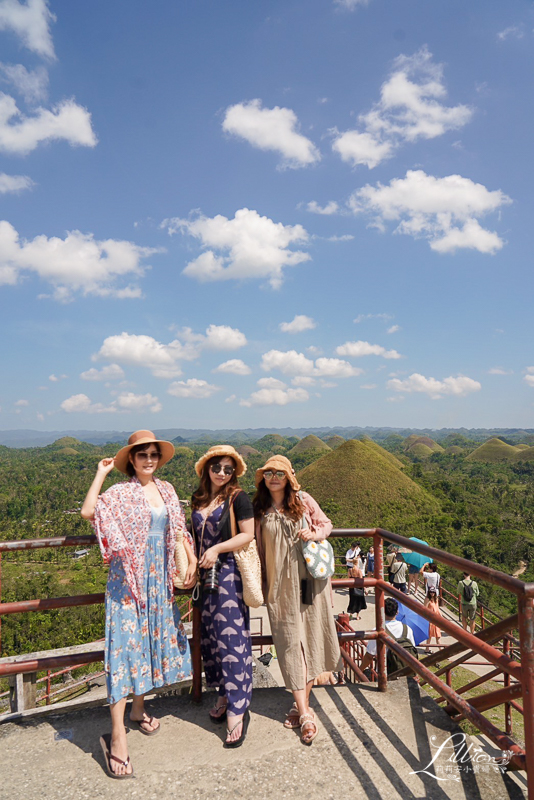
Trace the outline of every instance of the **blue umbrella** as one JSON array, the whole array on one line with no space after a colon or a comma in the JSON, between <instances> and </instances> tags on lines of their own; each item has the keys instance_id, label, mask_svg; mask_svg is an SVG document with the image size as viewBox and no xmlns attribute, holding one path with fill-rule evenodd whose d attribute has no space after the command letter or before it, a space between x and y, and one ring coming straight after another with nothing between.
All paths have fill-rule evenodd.
<instances>
[{"instance_id":1,"label":"blue umbrella","mask_svg":"<svg viewBox=\"0 0 534 800\"><path fill-rule=\"evenodd\" d=\"M428 563L432 560L428 558L430 557L414 552L410 551L406 553L402 552L403 548L400 548L405 562L416 567L420 570L424 564ZM428 545L428 543L415 537L410 537L410 540L426 545Z\"/></svg>"},{"instance_id":2,"label":"blue umbrella","mask_svg":"<svg viewBox=\"0 0 534 800\"><path fill-rule=\"evenodd\" d=\"M408 625L413 630L415 644L418 645L429 638L429 622L418 614L399 602L399 610L396 619Z\"/></svg>"}]
</instances>

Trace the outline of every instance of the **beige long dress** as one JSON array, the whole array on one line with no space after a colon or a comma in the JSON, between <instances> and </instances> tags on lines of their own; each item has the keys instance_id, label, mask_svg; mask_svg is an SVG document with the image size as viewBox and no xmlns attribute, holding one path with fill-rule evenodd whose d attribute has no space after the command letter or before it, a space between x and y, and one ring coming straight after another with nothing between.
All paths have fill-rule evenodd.
<instances>
[{"instance_id":1,"label":"beige long dress","mask_svg":"<svg viewBox=\"0 0 534 800\"><path fill-rule=\"evenodd\" d=\"M261 521L261 536L265 567L267 591L266 601L274 644L286 687L292 691L304 689L306 681L314 679L322 673L341 669L341 657L332 610L330 581L313 579L307 571L301 551L301 543L298 535L300 524L275 511L265 514ZM310 579L312 604L303 604L301 597L301 579ZM313 499L308 494L304 499L307 507L316 511L329 523ZM307 677L303 673L302 653L307 667Z\"/></svg>"}]
</instances>

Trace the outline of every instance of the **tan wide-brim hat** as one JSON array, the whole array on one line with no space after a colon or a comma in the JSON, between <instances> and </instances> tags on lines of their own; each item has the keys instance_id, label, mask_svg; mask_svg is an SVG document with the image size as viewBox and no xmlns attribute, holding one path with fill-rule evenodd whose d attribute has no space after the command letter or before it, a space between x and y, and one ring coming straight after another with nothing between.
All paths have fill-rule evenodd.
<instances>
[{"instance_id":1,"label":"tan wide-brim hat","mask_svg":"<svg viewBox=\"0 0 534 800\"><path fill-rule=\"evenodd\" d=\"M285 456L279 455L274 455L265 464L265 465L257 470L255 476L255 484L257 488L262 481L265 471L270 470L274 472L278 470L284 471L292 488L296 491L300 490L301 487L296 478L295 473L290 461Z\"/></svg>"},{"instance_id":2,"label":"tan wide-brim hat","mask_svg":"<svg viewBox=\"0 0 534 800\"><path fill-rule=\"evenodd\" d=\"M158 462L156 469L160 468L170 460L174 456L175 452L174 446L171 442L157 439L152 431L148 430L139 430L131 434L128 440L128 445L124 447L115 455L114 466L120 471L127 474L126 468L129 460L129 454L134 446L154 443L159 445L161 456Z\"/></svg>"},{"instance_id":3,"label":"tan wide-brim hat","mask_svg":"<svg viewBox=\"0 0 534 800\"><path fill-rule=\"evenodd\" d=\"M242 457L232 446L224 445L219 445L212 447L204 454L200 458L195 465L195 471L199 478L201 477L206 462L213 458L231 457L234 461L236 466L236 477L241 477L247 470L247 465Z\"/></svg>"}]
</instances>

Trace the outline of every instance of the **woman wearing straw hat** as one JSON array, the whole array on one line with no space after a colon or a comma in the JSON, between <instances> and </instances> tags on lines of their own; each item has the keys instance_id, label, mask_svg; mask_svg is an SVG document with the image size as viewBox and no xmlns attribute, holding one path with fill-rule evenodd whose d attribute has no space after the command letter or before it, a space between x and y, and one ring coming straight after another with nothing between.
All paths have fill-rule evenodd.
<instances>
[{"instance_id":1,"label":"woman wearing straw hat","mask_svg":"<svg viewBox=\"0 0 534 800\"><path fill-rule=\"evenodd\" d=\"M283 456L275 455L261 468L257 470L255 480L257 491L253 501L256 523L256 535L264 572L266 601L273 639L286 687L293 692L294 702L284 724L286 728L300 728L302 743L311 744L318 732L315 716L309 705L310 692L315 678L322 673L336 671L341 668L341 657L333 614L329 580L314 579L307 571L300 541L323 540L331 533L332 525L313 498L305 492L301 492L290 461Z\"/></svg>"},{"instance_id":2,"label":"woman wearing straw hat","mask_svg":"<svg viewBox=\"0 0 534 800\"><path fill-rule=\"evenodd\" d=\"M104 458L98 465L96 476L80 510L83 518L91 520L96 532L104 560L109 566L105 605L106 621L105 669L113 733L100 737L108 773L113 778L129 778L134 774L128 755L124 718L127 696L133 694L129 723L145 735L155 735L160 729L159 721L145 712L144 697L149 690L189 678L191 671L191 660L187 639L174 598L173 578L175 573L174 550L177 530L185 529L185 520L179 500L172 485L154 477L154 472L174 456L174 446L170 442L158 440L150 430L140 430L131 435L126 446L113 458ZM189 534L183 538L190 565L185 576L186 587L192 586L195 580L196 562L191 538ZM114 467L130 476L130 481L116 484L100 495L104 480Z\"/></svg>"},{"instance_id":3,"label":"woman wearing straw hat","mask_svg":"<svg viewBox=\"0 0 534 800\"><path fill-rule=\"evenodd\" d=\"M249 711L252 689L252 659L249 624L249 608L244 604L242 581L233 553L254 539L254 526L252 505L247 495L238 487L237 478L244 474L247 468L245 462L232 446L221 445L210 448L196 463L195 469L201 483L192 496L192 521L201 571L202 599L201 647L207 686L218 688L217 701L209 713L212 721L218 723L227 722L227 734L224 746L228 748L238 748L245 739L250 719ZM233 537L230 514L232 508L238 532Z\"/></svg>"}]
</instances>

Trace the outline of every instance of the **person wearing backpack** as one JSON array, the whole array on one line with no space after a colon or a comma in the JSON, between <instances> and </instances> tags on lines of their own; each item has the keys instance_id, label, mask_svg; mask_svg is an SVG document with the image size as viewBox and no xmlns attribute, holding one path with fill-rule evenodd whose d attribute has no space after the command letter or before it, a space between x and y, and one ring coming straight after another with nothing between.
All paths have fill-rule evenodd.
<instances>
[{"instance_id":1,"label":"person wearing backpack","mask_svg":"<svg viewBox=\"0 0 534 800\"><path fill-rule=\"evenodd\" d=\"M393 598L387 597L384 604L385 622L385 628L392 637L414 657L418 657L412 628L406 624L396 619L399 608L398 602ZM399 669L403 669L406 665L402 660L392 649L387 648L387 669L388 675ZM367 646L367 650L362 660L360 667L363 671L371 666L376 655L376 640L370 640Z\"/></svg>"},{"instance_id":2,"label":"person wearing backpack","mask_svg":"<svg viewBox=\"0 0 534 800\"><path fill-rule=\"evenodd\" d=\"M477 607L477 598L479 595L479 589L477 583L473 581L469 573L464 572L462 580L458 582L458 601L461 614L462 626L466 631L469 624L471 634L475 634L475 623Z\"/></svg>"}]
</instances>

